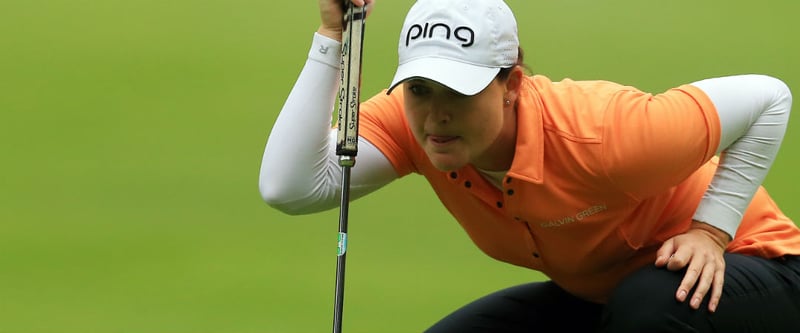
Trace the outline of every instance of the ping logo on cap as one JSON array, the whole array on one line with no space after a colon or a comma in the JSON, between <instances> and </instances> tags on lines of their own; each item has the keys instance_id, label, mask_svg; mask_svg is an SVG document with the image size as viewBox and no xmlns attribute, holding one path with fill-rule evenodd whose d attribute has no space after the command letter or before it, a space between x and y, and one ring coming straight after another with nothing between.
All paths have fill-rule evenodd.
<instances>
[{"instance_id":1,"label":"ping logo on cap","mask_svg":"<svg viewBox=\"0 0 800 333\"><path fill-rule=\"evenodd\" d=\"M475 38L475 33L471 28L464 26L457 27L453 29L448 25L444 23L434 23L436 24L425 23L424 26L418 24L414 24L410 26L406 34L406 47L408 47L412 41L419 39L429 39L434 38L434 34L436 31L440 31L437 36L443 35L446 40L450 40L451 36L462 42L461 47L468 47L474 44Z\"/></svg>"}]
</instances>

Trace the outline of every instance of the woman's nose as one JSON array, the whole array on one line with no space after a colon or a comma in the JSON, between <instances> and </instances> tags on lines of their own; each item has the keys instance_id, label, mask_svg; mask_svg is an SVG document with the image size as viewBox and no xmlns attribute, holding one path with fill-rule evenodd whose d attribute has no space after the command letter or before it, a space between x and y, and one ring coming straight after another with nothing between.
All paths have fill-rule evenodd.
<instances>
[{"instance_id":1,"label":"woman's nose","mask_svg":"<svg viewBox=\"0 0 800 333\"><path fill-rule=\"evenodd\" d=\"M446 101L441 100L437 100L432 103L430 107L429 118L438 124L445 124L450 122L452 118L452 113L447 106Z\"/></svg>"}]
</instances>

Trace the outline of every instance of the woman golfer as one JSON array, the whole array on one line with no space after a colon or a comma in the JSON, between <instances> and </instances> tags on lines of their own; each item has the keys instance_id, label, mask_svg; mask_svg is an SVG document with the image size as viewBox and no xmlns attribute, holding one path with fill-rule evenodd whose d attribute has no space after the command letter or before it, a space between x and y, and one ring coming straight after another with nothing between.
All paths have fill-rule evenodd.
<instances>
[{"instance_id":1,"label":"woman golfer","mask_svg":"<svg viewBox=\"0 0 800 333\"><path fill-rule=\"evenodd\" d=\"M429 332L800 332L800 230L779 209L761 185L780 147L793 101L788 87L777 79L759 74L713 78L675 87L657 95L633 87L605 81L553 81L542 75L527 76L523 70L515 17L502 0L418 0L408 13L399 38L399 64L389 89L361 104L358 164L352 171L351 196L358 198L411 173L425 176L441 201L481 250L494 259L543 272L550 280L515 286L486 296L462 307L432 326ZM269 136L261 165L260 188L263 198L274 207L291 214L311 213L337 207L341 176L334 149L335 131L330 128L331 112L338 82L340 37L343 25L340 0L319 0L322 23L314 37L306 63Z\"/></svg>"}]
</instances>

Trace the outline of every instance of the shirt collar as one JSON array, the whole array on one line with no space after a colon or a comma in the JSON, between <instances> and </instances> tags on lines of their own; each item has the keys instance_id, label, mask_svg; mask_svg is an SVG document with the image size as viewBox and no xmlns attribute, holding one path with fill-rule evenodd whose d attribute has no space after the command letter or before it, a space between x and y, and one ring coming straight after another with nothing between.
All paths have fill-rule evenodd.
<instances>
[{"instance_id":1,"label":"shirt collar","mask_svg":"<svg viewBox=\"0 0 800 333\"><path fill-rule=\"evenodd\" d=\"M543 107L540 96L536 91L533 78L525 77L520 88L520 94L517 103L517 139L514 157L508 176L534 183L543 183L544 144L543 123L542 117Z\"/></svg>"}]
</instances>

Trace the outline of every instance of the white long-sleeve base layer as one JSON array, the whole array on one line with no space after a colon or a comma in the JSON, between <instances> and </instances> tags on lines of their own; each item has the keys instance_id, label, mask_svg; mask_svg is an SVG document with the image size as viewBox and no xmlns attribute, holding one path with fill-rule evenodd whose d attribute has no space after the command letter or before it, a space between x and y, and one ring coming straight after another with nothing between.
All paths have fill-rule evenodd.
<instances>
[{"instance_id":1,"label":"white long-sleeve base layer","mask_svg":"<svg viewBox=\"0 0 800 333\"><path fill-rule=\"evenodd\" d=\"M342 171L335 153L336 131L331 128L333 103L338 86L339 52L340 42L315 34L307 61L273 127L267 142L261 165L259 187L263 199L273 207L290 214L306 214L334 208L339 204ZM693 218L708 223L734 236L745 210L770 169L782 142L791 109L792 97L789 88L780 80L765 75L740 75L703 80L691 83L707 94L718 111L721 127L721 139L717 152L721 154L720 165ZM360 137L357 164L352 168L350 193L353 200L374 191L398 178L391 164L374 145Z\"/></svg>"}]
</instances>

